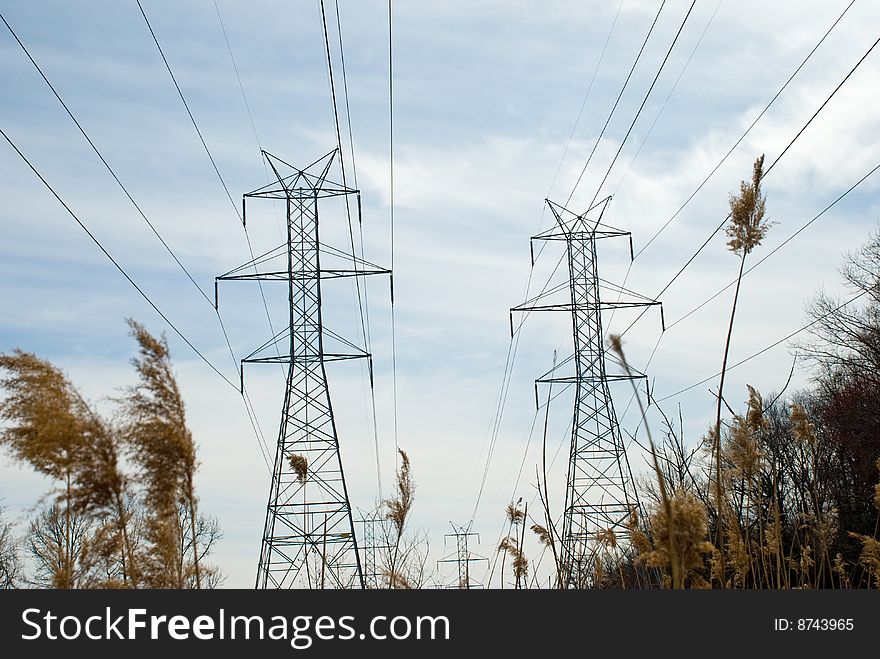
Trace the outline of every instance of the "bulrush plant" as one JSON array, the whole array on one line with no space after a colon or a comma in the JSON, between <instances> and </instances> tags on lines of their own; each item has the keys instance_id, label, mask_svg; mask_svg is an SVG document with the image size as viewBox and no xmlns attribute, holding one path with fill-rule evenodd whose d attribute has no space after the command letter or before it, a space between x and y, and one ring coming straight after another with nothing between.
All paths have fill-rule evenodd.
<instances>
[{"instance_id":1,"label":"bulrush plant","mask_svg":"<svg viewBox=\"0 0 880 659\"><path fill-rule=\"evenodd\" d=\"M712 554L714 547L708 540L708 525L705 507L692 494L685 492L675 492L669 500L669 507L659 506L649 518L650 538L637 530L633 530L634 544L639 551L637 560L651 567L661 569L666 574L664 581L671 586L675 585L673 579L679 579L678 587L708 588L710 584L699 574L704 568L706 556ZM667 510L672 510L672 524Z\"/></svg>"},{"instance_id":2,"label":"bulrush plant","mask_svg":"<svg viewBox=\"0 0 880 659\"><path fill-rule=\"evenodd\" d=\"M498 547L498 552L504 552L511 558L513 571L515 580L515 588L520 589L528 574L528 569L529 565L528 560L524 554L520 543L516 537L510 536L506 536L501 542Z\"/></svg>"},{"instance_id":3,"label":"bulrush plant","mask_svg":"<svg viewBox=\"0 0 880 659\"><path fill-rule=\"evenodd\" d=\"M630 379L633 389L634 396L637 402L648 439L652 463L660 494L661 504L665 512L667 531L667 547L671 576L671 588L678 589L683 587L683 576L677 548L675 525L676 521L671 499L666 486L666 480L659 464L657 452L652 436L641 397L635 385L634 379ZM609 346L617 355L623 368L629 377L633 374L624 353L620 336L609 335Z\"/></svg>"},{"instance_id":4,"label":"bulrush plant","mask_svg":"<svg viewBox=\"0 0 880 659\"><path fill-rule=\"evenodd\" d=\"M401 545L405 528L414 502L415 484L412 478L410 460L406 452L402 449L398 449L401 462L396 475L395 484L396 496L383 502L386 512L385 517L392 522L394 533L394 542L388 564L383 571L388 583L388 588L409 588L410 584L400 568L399 564Z\"/></svg>"},{"instance_id":5,"label":"bulrush plant","mask_svg":"<svg viewBox=\"0 0 880 659\"><path fill-rule=\"evenodd\" d=\"M866 571L868 579L868 588L875 588L880 589L880 542L877 537L880 526L880 482L874 485L874 494L873 501L877 511L877 516L873 536L849 532L849 535L861 543L862 549L859 558L859 562ZM880 474L880 458L874 464Z\"/></svg>"},{"instance_id":6,"label":"bulrush plant","mask_svg":"<svg viewBox=\"0 0 880 659\"><path fill-rule=\"evenodd\" d=\"M127 480L119 469L119 439L114 429L90 405L59 368L31 353L16 350L0 357L0 369L8 374L0 383L7 396L0 404L0 418L8 423L0 433L0 440L18 461L29 464L37 471L54 479L60 485L55 489L53 503L33 520L28 547L36 562L40 582L58 588L73 588L92 583L138 587L137 563L130 531L131 501ZM88 576L92 566L102 577Z\"/></svg>"},{"instance_id":7,"label":"bulrush plant","mask_svg":"<svg viewBox=\"0 0 880 659\"><path fill-rule=\"evenodd\" d=\"M138 344L139 354L131 360L141 380L137 385L127 388L120 402L127 418L123 428L130 456L139 469L140 480L144 483L151 508L146 520L147 536L153 547L153 558L150 577L157 587L183 588L188 580L187 570L192 569L195 587L201 589L200 556L196 528L198 517L194 483L195 472L198 466L194 441L186 423L184 403L171 366L168 344L164 338L156 339L139 323L129 319L130 332ZM180 546L190 545L192 559L187 569L181 570ZM181 528L179 505L186 509L187 528ZM188 541L181 541L181 534L188 534Z\"/></svg>"},{"instance_id":8,"label":"bulrush plant","mask_svg":"<svg viewBox=\"0 0 880 659\"><path fill-rule=\"evenodd\" d=\"M30 553L33 575L24 580L18 567L14 582L54 588L197 588L203 585L216 586L221 578L218 568L203 569L201 564L220 534L216 520L199 515L194 485L197 463L192 435L186 425L183 400L173 374L167 343L150 335L143 326L131 320L128 325L140 348L139 356L132 361L140 377L138 385L128 388L115 402L114 416L108 419L99 414L59 368L33 354L18 350L0 356L0 422L0 443L18 460L56 482L48 502L30 523L27 537L20 543ZM124 463L137 468L137 478L132 478L122 469Z\"/></svg>"},{"instance_id":9,"label":"bulrush plant","mask_svg":"<svg viewBox=\"0 0 880 659\"><path fill-rule=\"evenodd\" d=\"M725 230L729 238L728 245L729 250L740 257L739 270L731 310L724 350L717 397L716 416L712 438L714 443L716 503L719 515L723 509L723 480L721 474L721 420L724 383L736 311L746 259L749 253L762 242L771 224L765 217L765 206L766 198L761 189L764 158L763 153L754 163L751 181L741 181L739 194L730 196L730 218ZM724 588L725 580L723 524L719 523L717 527L718 540L720 585Z\"/></svg>"},{"instance_id":10,"label":"bulrush plant","mask_svg":"<svg viewBox=\"0 0 880 659\"><path fill-rule=\"evenodd\" d=\"M505 553L511 558L516 590L522 588L527 579L529 562L524 553L525 521L527 517L527 509L520 509L518 504L522 502L522 498L515 504L510 502L505 510L506 519L508 524L508 535L499 544L497 551ZM502 560L500 573L501 587L504 588L504 561Z\"/></svg>"}]
</instances>

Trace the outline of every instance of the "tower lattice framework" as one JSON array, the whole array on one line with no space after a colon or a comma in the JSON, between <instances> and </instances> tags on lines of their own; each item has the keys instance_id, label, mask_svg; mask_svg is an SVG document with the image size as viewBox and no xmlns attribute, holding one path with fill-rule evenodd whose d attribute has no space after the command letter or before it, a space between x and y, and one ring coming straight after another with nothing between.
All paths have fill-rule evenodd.
<instances>
[{"instance_id":1,"label":"tower lattice framework","mask_svg":"<svg viewBox=\"0 0 880 659\"><path fill-rule=\"evenodd\" d=\"M632 259L632 244L630 233L608 226L601 221L611 197L601 201L584 213L577 214L547 199L546 202L556 220L556 227L532 237L532 241L559 241L565 244L568 273L568 302L555 304L540 304L547 294L538 296L511 310L519 312L548 311L564 311L571 314L574 353L535 382L574 385L575 390L561 542L559 586L566 588L582 588L592 585L598 548L597 539L610 530L620 537L638 500L609 385L614 380L645 379L643 374L633 371L608 374L606 361L619 361L605 350L602 317L602 310L652 306L660 303L604 281L598 276L597 241L607 238L630 236L630 255ZM603 301L600 294L602 288L618 293L616 301ZM574 375L558 376L556 371L568 364L574 364Z\"/></svg>"},{"instance_id":2,"label":"tower lattice framework","mask_svg":"<svg viewBox=\"0 0 880 659\"><path fill-rule=\"evenodd\" d=\"M338 150L334 150L301 170L268 153L262 152L277 180L243 196L244 219L247 199L269 199L285 203L286 243L221 276L216 280L258 280L287 282L289 310L287 327L246 357L241 363L280 363L286 367L286 385L256 580L256 588L363 588L365 584L340 451L337 429L327 380L326 363L333 361L372 357L366 351L324 327L322 317L322 280L391 273L360 258L323 244L319 238L319 202L326 198L356 196L360 215L360 191L332 182L327 177Z\"/></svg>"},{"instance_id":3,"label":"tower lattice framework","mask_svg":"<svg viewBox=\"0 0 880 659\"><path fill-rule=\"evenodd\" d=\"M479 534L470 531L470 525L457 525L451 522L453 533L444 535L444 539L454 537L456 542L456 553L454 558L448 557L437 561L438 565L446 563L457 563L457 580L456 584L448 587L454 589L478 589L483 588L482 584L475 580L471 573L471 563L489 561L484 557L475 555L469 549L469 539L473 537L479 542Z\"/></svg>"}]
</instances>

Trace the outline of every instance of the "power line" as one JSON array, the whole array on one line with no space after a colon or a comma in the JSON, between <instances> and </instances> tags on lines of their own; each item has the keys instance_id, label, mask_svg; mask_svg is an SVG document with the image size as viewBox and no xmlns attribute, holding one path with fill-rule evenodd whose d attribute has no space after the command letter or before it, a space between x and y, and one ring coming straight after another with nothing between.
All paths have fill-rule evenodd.
<instances>
[{"instance_id":1,"label":"power line","mask_svg":"<svg viewBox=\"0 0 880 659\"><path fill-rule=\"evenodd\" d=\"M807 128L815 119L880 42L879 36L853 67L836 86L822 103L769 166L763 172L761 180L769 174L791 147L803 134ZM695 252L689 257L685 263L655 297L657 300L673 284L684 271L696 258L708 244L721 230L730 217L729 213L712 232ZM619 336L625 335L645 312L644 310Z\"/></svg>"},{"instance_id":2,"label":"power line","mask_svg":"<svg viewBox=\"0 0 880 659\"><path fill-rule=\"evenodd\" d=\"M215 172L223 187L237 217L243 229L250 255L254 259L253 249L246 224L242 215L234 201L207 144L173 72L149 20L141 4L140 0L136 0L139 8L171 79L202 144ZM275 333L263 287L262 281L257 280L258 286L271 335L275 336ZM276 344L276 351L279 349ZM283 366L280 366L283 371Z\"/></svg>"},{"instance_id":3,"label":"power line","mask_svg":"<svg viewBox=\"0 0 880 659\"><path fill-rule=\"evenodd\" d=\"M49 80L39 65L5 18L0 13L0 18L42 78L102 163L140 215L178 266L209 304L213 305L208 295L196 281L189 271L183 264L140 207L115 172L56 89Z\"/></svg>"},{"instance_id":4,"label":"power line","mask_svg":"<svg viewBox=\"0 0 880 659\"><path fill-rule=\"evenodd\" d=\"M832 310L816 318L810 322L779 340L726 368L729 371L753 359L785 342L852 303L870 292L870 290L864 290ZM713 375L680 390L656 400L660 402L677 396L705 383L709 382L722 374L719 372Z\"/></svg>"},{"instance_id":5,"label":"power line","mask_svg":"<svg viewBox=\"0 0 880 659\"><path fill-rule=\"evenodd\" d=\"M822 103L769 166L763 171L761 179L767 176L794 144L852 75L880 42L880 36L864 54ZM711 238L719 232L729 218L729 213L724 221L716 228L707 240L688 260L685 265L656 296L658 298L667 290L683 271L703 249Z\"/></svg>"},{"instance_id":6,"label":"power line","mask_svg":"<svg viewBox=\"0 0 880 659\"><path fill-rule=\"evenodd\" d=\"M762 110L697 187L684 202L648 241L644 246L635 253L627 268L623 281L624 286L628 279L635 261L659 236L684 209L699 192L745 138L805 65L850 8L856 0L852 0L850 3L832 24L803 60ZM726 219L719 225L697 252L697 254L706 246L722 227ZM711 23L721 4L721 0L715 10L700 39L700 43L706 31ZM684 67L685 69L696 51L696 47ZM629 168L618 185L618 189L629 172ZM684 265L685 269L696 255ZM672 89L678 85L678 79ZM684 68L679 78L684 74ZM664 105L669 99L669 95ZM612 321L614 316L612 311ZM624 332L628 331L629 327Z\"/></svg>"},{"instance_id":7,"label":"power line","mask_svg":"<svg viewBox=\"0 0 880 659\"><path fill-rule=\"evenodd\" d=\"M766 105L720 160L692 193L688 197L685 201L661 227L635 255L635 259L644 252L682 211L718 170L780 96L821 45L851 7L856 0L852 0L849 4L832 24L803 60Z\"/></svg>"},{"instance_id":8,"label":"power line","mask_svg":"<svg viewBox=\"0 0 880 659\"><path fill-rule=\"evenodd\" d=\"M581 118L583 112L590 95L596 77L603 60L621 10L624 0L620 0L610 28L605 40L597 63L594 69L583 100L555 173L546 196L549 197L554 187L562 167Z\"/></svg>"},{"instance_id":9,"label":"power line","mask_svg":"<svg viewBox=\"0 0 880 659\"><path fill-rule=\"evenodd\" d=\"M320 0L320 5L326 58L336 132L343 186L348 188L339 117L330 46L329 41L329 33L327 25L324 1ZM365 323L364 304L361 293L360 278L355 276L355 284L357 288L357 301L363 339L365 347L369 348ZM358 264L356 258L356 249L354 241L354 233L348 196L345 194L345 202L353 266L356 273L358 272Z\"/></svg>"},{"instance_id":10,"label":"power line","mask_svg":"<svg viewBox=\"0 0 880 659\"><path fill-rule=\"evenodd\" d=\"M629 163L626 171L611 194L612 197L616 197L617 193L631 170L633 165L640 154L645 144L651 135L657 123L667 106L700 46L702 43L720 8L724 0L719 0L715 8L690 54L663 102L652 123L642 140L635 154Z\"/></svg>"},{"instance_id":11,"label":"power line","mask_svg":"<svg viewBox=\"0 0 880 659\"><path fill-rule=\"evenodd\" d=\"M353 268L356 274L354 280L361 330L365 348L368 353L372 353L368 314L365 310L368 305L366 283L362 292L360 279L357 275L359 265L356 257L357 252L348 195L344 195L349 234ZM320 0L320 5L327 66L336 131L343 185L347 187L340 123L329 38L324 1ZM342 67L346 114L348 125L350 151L352 158L352 168L356 189L357 182L347 80L344 64L344 53L338 3L335 2L338 42ZM370 382L372 422L376 467L377 486L380 500L382 499L382 482L374 385L371 377ZM359 220L361 255L363 259L363 238L362 225L359 212Z\"/></svg>"},{"instance_id":12,"label":"power line","mask_svg":"<svg viewBox=\"0 0 880 659\"><path fill-rule=\"evenodd\" d=\"M358 189L358 183L354 149L353 135L346 70L344 53L344 49L338 0L334 0L336 17L338 42L342 75L346 117L349 137L349 144L352 167L353 179L355 188ZM362 247L362 252L361 256L363 256L363 244Z\"/></svg>"},{"instance_id":13,"label":"power line","mask_svg":"<svg viewBox=\"0 0 880 659\"><path fill-rule=\"evenodd\" d=\"M225 27L217 0L214 0L214 6L227 48L237 81L256 142L262 152L262 147L260 139L243 84Z\"/></svg>"},{"instance_id":14,"label":"power line","mask_svg":"<svg viewBox=\"0 0 880 659\"><path fill-rule=\"evenodd\" d=\"M585 164L568 197L565 204L567 206L574 194L603 136L624 93L630 79L638 63L663 9L667 0L663 0L660 7L642 44L613 106L604 125L593 146Z\"/></svg>"},{"instance_id":15,"label":"power line","mask_svg":"<svg viewBox=\"0 0 880 659\"><path fill-rule=\"evenodd\" d=\"M193 285L211 307L216 316L226 344L234 363L237 369L237 360L234 354L225 325L218 311L202 288L179 259L155 226L149 219L84 128L47 76L5 18L1 14L0 17L20 47L42 78L102 163L141 217ZM264 449L261 430L258 423L254 424L248 405L248 401L244 400L245 406L262 454ZM243 399L246 392L242 392Z\"/></svg>"},{"instance_id":16,"label":"power line","mask_svg":"<svg viewBox=\"0 0 880 659\"><path fill-rule=\"evenodd\" d=\"M746 276L781 249L820 218L845 197L880 168L879 163L849 188L826 206L817 214L758 261L745 270L742 276ZM666 327L667 331L677 325L704 307L736 283L736 279L720 289L708 298Z\"/></svg>"},{"instance_id":17,"label":"power line","mask_svg":"<svg viewBox=\"0 0 880 659\"><path fill-rule=\"evenodd\" d=\"M237 391L239 386L229 379L181 332L132 278L73 211L11 139L1 127L0 133L30 169L97 246L137 291L171 328L193 351L207 365L224 381Z\"/></svg>"},{"instance_id":18,"label":"power line","mask_svg":"<svg viewBox=\"0 0 880 659\"><path fill-rule=\"evenodd\" d=\"M493 421L486 461L471 519L475 519L481 501L494 451L500 432L501 423L512 378L512 373L518 349L518 345L521 334L521 329L530 312L525 312L518 325L513 331L509 345L502 384ZM544 295L548 288L553 277L565 258L564 251L537 297ZM531 281L531 276L534 266L531 267L529 278L529 284ZM528 297L528 285L525 296Z\"/></svg>"},{"instance_id":19,"label":"power line","mask_svg":"<svg viewBox=\"0 0 880 659\"><path fill-rule=\"evenodd\" d=\"M592 207L598 197L602 187L606 181L609 175L634 127L648 99L668 60L670 55L678 40L687 22L697 1L693 0L686 14L679 27L677 32L664 57L627 131L624 136L593 197L587 207Z\"/></svg>"},{"instance_id":20,"label":"power line","mask_svg":"<svg viewBox=\"0 0 880 659\"><path fill-rule=\"evenodd\" d=\"M390 270L394 273L394 237L395 233L394 214L394 126L393 79L393 39L392 0L388 0L387 6L388 12L388 46L389 110L389 179L390 189L389 193L390 207ZM391 308L392 377L393 419L393 427L395 446L395 461L399 453L398 420L397 366L396 361L396 334L395 305L392 283Z\"/></svg>"},{"instance_id":21,"label":"power line","mask_svg":"<svg viewBox=\"0 0 880 659\"><path fill-rule=\"evenodd\" d=\"M248 115L251 126L260 155L260 160L266 177L267 183L271 183L268 167L262 155L263 149L243 84L223 20L217 0L213 0L218 19L224 38L243 101ZM284 236L278 216L277 209L273 203L273 209L280 238L283 240Z\"/></svg>"},{"instance_id":22,"label":"power line","mask_svg":"<svg viewBox=\"0 0 880 659\"><path fill-rule=\"evenodd\" d=\"M267 165L262 156L263 150L260 138L245 90L217 0L214 0L215 9L230 59L258 149L261 155L261 162L267 182L271 182ZM242 381L242 395L245 402L245 407L255 431L259 431L259 437L261 441L260 447L267 469L271 472L272 468L269 463L269 450L257 416L246 387ZM275 335L262 287L262 282L258 282L270 330ZM248 231L245 225L244 231L252 258L253 254ZM275 206L273 205L279 235L283 235ZM233 354L237 369L239 364ZM276 346L276 354L280 354L277 344ZM258 263L254 262L255 271Z\"/></svg>"},{"instance_id":23,"label":"power line","mask_svg":"<svg viewBox=\"0 0 880 659\"><path fill-rule=\"evenodd\" d=\"M768 259L826 213L880 168L879 163L830 203L821 211L756 263L743 273L744 277ZM735 283L734 281L721 289L706 300L666 327L667 331L695 313L717 297ZM647 371L655 356L663 337L665 336L665 332L660 334L645 365L642 370ZM635 396L632 396L621 417L625 416Z\"/></svg>"},{"instance_id":24,"label":"power line","mask_svg":"<svg viewBox=\"0 0 880 659\"><path fill-rule=\"evenodd\" d=\"M336 14L338 41L343 82L343 87L347 125L348 129L352 171L355 188L359 189L353 137L353 132L350 107L341 23L338 0L334 0ZM369 385L371 421L372 431L376 456L377 480L379 500L383 500L381 472L379 454L379 439L376 397L374 383L372 377ZM368 287L365 283L363 290L364 300L363 308L365 320L366 338L366 345L368 352L372 352L372 343L369 307ZM365 253L362 217L359 212L358 219L358 225L360 256L361 260L365 262Z\"/></svg>"},{"instance_id":25,"label":"power line","mask_svg":"<svg viewBox=\"0 0 880 659\"><path fill-rule=\"evenodd\" d=\"M177 81L149 20L141 4L140 0L135 0L141 12L156 46L181 100L214 169L239 220L243 220L238 207L233 199L227 186L210 151Z\"/></svg>"}]
</instances>

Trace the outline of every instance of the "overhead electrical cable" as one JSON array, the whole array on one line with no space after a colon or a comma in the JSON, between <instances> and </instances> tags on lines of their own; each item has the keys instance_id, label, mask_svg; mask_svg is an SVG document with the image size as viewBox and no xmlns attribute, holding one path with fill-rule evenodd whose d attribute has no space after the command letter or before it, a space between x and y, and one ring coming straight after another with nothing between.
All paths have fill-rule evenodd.
<instances>
[{"instance_id":1,"label":"overhead electrical cable","mask_svg":"<svg viewBox=\"0 0 880 659\"><path fill-rule=\"evenodd\" d=\"M368 302L366 284L361 289L361 278L357 276L359 265L348 194L344 196L350 244L352 266L355 272L354 282L356 290L356 298L364 347L368 355L372 353L371 338L369 330ZM320 0L320 5L327 67L343 183L343 187L348 187L337 99L329 37L324 0ZM343 87L348 125L350 153L354 184L357 189L357 180L354 156L354 149L347 81L344 65L344 54L338 3L335 2L338 41L343 77ZM369 387L372 401L371 405L372 419L371 428L373 436L378 496L378 501L382 500L382 484L374 385L373 378L370 376ZM360 236L361 253L363 258L363 239L362 226L359 213L358 224L361 231Z\"/></svg>"},{"instance_id":2,"label":"overhead electrical cable","mask_svg":"<svg viewBox=\"0 0 880 659\"><path fill-rule=\"evenodd\" d=\"M55 87L48 78L27 48L1 13L0 18L14 38L20 47L94 152L141 217L162 245L192 284L211 307L216 316L227 347L237 369L238 363L234 354L224 322L217 309L204 290L195 280L193 276L180 260L156 227L150 220L119 177ZM249 401L245 400L245 408L259 444L262 453L265 448L265 444L259 424L248 407Z\"/></svg>"},{"instance_id":3,"label":"overhead electrical cable","mask_svg":"<svg viewBox=\"0 0 880 659\"><path fill-rule=\"evenodd\" d=\"M619 93L605 122L575 183L564 205L568 205L582 179L603 136L625 91L628 84L645 48L663 9L667 0L663 0L655 16L648 32L639 50Z\"/></svg>"},{"instance_id":4,"label":"overhead electrical cable","mask_svg":"<svg viewBox=\"0 0 880 659\"><path fill-rule=\"evenodd\" d=\"M808 53L802 61L755 118L693 192L688 197L685 201L635 255L635 259L646 250L684 209L718 170L780 96L810 59L856 1L852 0Z\"/></svg>"}]
</instances>

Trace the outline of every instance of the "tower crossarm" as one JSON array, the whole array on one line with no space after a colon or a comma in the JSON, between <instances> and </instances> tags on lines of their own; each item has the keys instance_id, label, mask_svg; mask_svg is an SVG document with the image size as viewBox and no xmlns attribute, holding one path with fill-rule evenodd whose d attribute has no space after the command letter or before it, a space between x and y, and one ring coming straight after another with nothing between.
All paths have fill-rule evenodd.
<instances>
[{"instance_id":1,"label":"tower crossarm","mask_svg":"<svg viewBox=\"0 0 880 659\"><path fill-rule=\"evenodd\" d=\"M374 275L391 275L391 271L386 269L376 269L372 270L360 269L355 270L349 269L321 269L314 272L294 273L293 279L311 279L317 276L323 279L328 279ZM223 275L216 277L216 281L256 280L289 282L289 275L287 271L267 271L265 272L254 272L238 274Z\"/></svg>"},{"instance_id":2,"label":"tower crossarm","mask_svg":"<svg viewBox=\"0 0 880 659\"><path fill-rule=\"evenodd\" d=\"M617 301L609 302L597 300L591 303L583 301L541 305L527 304L519 305L510 309L509 319L511 338L516 334L512 315L516 312L525 313L551 311L562 311L571 313L577 311L591 311L600 312L606 309L612 309L643 308L655 306L660 306L662 328L665 332L665 322L663 311L662 302L653 300L639 301Z\"/></svg>"}]
</instances>

